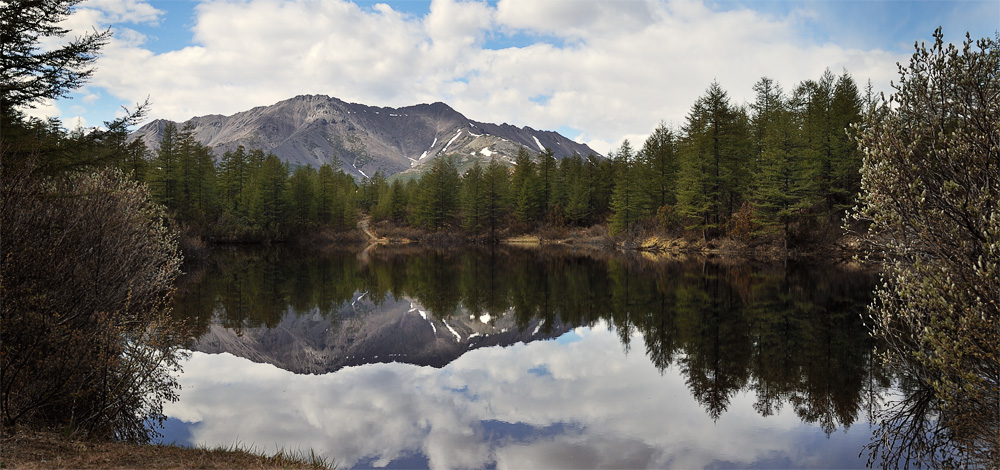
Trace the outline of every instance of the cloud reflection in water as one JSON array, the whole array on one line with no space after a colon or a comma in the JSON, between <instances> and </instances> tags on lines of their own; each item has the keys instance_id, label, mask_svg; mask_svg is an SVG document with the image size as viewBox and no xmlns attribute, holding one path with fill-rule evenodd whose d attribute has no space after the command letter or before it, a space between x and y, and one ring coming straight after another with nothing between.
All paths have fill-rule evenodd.
<instances>
[{"instance_id":1,"label":"cloud reflection in water","mask_svg":"<svg viewBox=\"0 0 1000 470\"><path fill-rule=\"evenodd\" d=\"M715 422L692 397L683 375L675 365L660 373L643 353L641 335L635 335L631 354L625 354L617 336L600 323L592 328L579 328L568 334L579 338L575 341L544 341L473 350L441 369L396 363L349 367L325 375L297 375L267 364L259 364L227 354L193 353L181 376L181 401L166 406L165 415L188 424L189 441L178 443L214 445L238 442L268 451L312 449L334 460L339 467L402 465L427 465L432 468L572 468L864 467L857 455L870 436L868 426L858 423L850 429L827 436L821 428L802 423L789 405L767 419L756 414L754 392L737 392L727 410Z\"/></svg>"}]
</instances>

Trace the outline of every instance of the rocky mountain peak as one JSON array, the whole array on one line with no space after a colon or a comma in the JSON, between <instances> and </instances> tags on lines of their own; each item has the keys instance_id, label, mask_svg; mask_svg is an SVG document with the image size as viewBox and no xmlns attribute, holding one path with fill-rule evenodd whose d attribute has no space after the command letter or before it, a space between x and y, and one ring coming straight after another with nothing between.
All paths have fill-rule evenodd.
<instances>
[{"instance_id":1,"label":"rocky mountain peak","mask_svg":"<svg viewBox=\"0 0 1000 470\"><path fill-rule=\"evenodd\" d=\"M209 115L192 118L182 123L175 123L179 129L190 124L195 140L213 149L217 157L240 146L274 153L281 159L294 165L310 165L316 167L328 163L358 178L369 177L377 171L390 175L406 171L416 171L439 155L455 155L466 162L496 158L510 163L521 146L535 153L549 147L558 159L580 153L583 157L596 152L555 132L503 124L480 123L469 119L445 103L420 104L401 108L373 107L322 95L300 95L271 105L258 107L229 116ZM167 120L155 120L135 131L131 138L142 140L149 149L156 150Z\"/></svg>"}]
</instances>

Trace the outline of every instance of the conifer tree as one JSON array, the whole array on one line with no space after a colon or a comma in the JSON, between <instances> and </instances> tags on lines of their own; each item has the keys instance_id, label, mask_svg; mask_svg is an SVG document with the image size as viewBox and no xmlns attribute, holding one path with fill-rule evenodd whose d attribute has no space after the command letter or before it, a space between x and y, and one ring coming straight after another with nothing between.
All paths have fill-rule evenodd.
<instances>
[{"instance_id":1,"label":"conifer tree","mask_svg":"<svg viewBox=\"0 0 1000 470\"><path fill-rule=\"evenodd\" d=\"M284 216L287 209L287 195L288 171L275 154L267 154L263 161L254 181L250 193L250 219L262 232L265 236L278 237L284 235L285 223Z\"/></svg>"},{"instance_id":2,"label":"conifer tree","mask_svg":"<svg viewBox=\"0 0 1000 470\"><path fill-rule=\"evenodd\" d=\"M495 159L491 159L490 163L487 167L484 174L485 186L485 197L484 226L489 229L491 239L495 240L504 220L509 213L510 185L510 174L508 168Z\"/></svg>"},{"instance_id":3,"label":"conifer tree","mask_svg":"<svg viewBox=\"0 0 1000 470\"><path fill-rule=\"evenodd\" d=\"M334 200L336 190L335 185L335 175L332 166L327 163L323 163L317 172L316 179L316 205L317 221L322 225L330 223L332 219Z\"/></svg>"},{"instance_id":4,"label":"conifer tree","mask_svg":"<svg viewBox=\"0 0 1000 470\"><path fill-rule=\"evenodd\" d=\"M564 215L571 223L581 225L588 220L592 212L590 204L592 187L592 182L587 179L587 173L583 159L577 154L562 160L560 168L565 188L565 204Z\"/></svg>"},{"instance_id":5,"label":"conifer tree","mask_svg":"<svg viewBox=\"0 0 1000 470\"><path fill-rule=\"evenodd\" d=\"M661 122L653 132L646 140L640 154L644 168L643 179L648 200L657 208L676 204L676 181L679 164L674 133L666 124Z\"/></svg>"},{"instance_id":6,"label":"conifer tree","mask_svg":"<svg viewBox=\"0 0 1000 470\"><path fill-rule=\"evenodd\" d=\"M247 155L243 146L239 146L234 150L224 152L219 167L219 193L223 209L235 215L246 215L245 207L241 204L242 194L250 179L250 169Z\"/></svg>"},{"instance_id":7,"label":"conifer tree","mask_svg":"<svg viewBox=\"0 0 1000 470\"><path fill-rule=\"evenodd\" d=\"M794 115L784 107L783 101L779 95L772 101L761 145L762 153L755 178L755 184L751 198L755 212L756 221L765 226L779 224L786 247L791 233L791 226L812 204L809 191L809 168L803 157L801 139L796 126Z\"/></svg>"},{"instance_id":8,"label":"conifer tree","mask_svg":"<svg viewBox=\"0 0 1000 470\"><path fill-rule=\"evenodd\" d=\"M461 203L463 218L463 227L469 231L477 232L483 228L487 201L487 195L485 185L485 178L483 169L477 160L470 169L465 174L462 179L461 194Z\"/></svg>"},{"instance_id":9,"label":"conifer tree","mask_svg":"<svg viewBox=\"0 0 1000 470\"><path fill-rule=\"evenodd\" d=\"M289 204L289 212L286 217L293 226L304 227L316 222L318 218L316 199L316 170L309 166L298 166L293 172L289 179L287 200Z\"/></svg>"},{"instance_id":10,"label":"conifer tree","mask_svg":"<svg viewBox=\"0 0 1000 470\"><path fill-rule=\"evenodd\" d=\"M528 152L524 147L520 147L516 156L514 171L511 177L512 195L512 201L515 215L523 222L535 222L539 220L544 209L543 202L544 188L537 171L536 165Z\"/></svg>"},{"instance_id":11,"label":"conifer tree","mask_svg":"<svg viewBox=\"0 0 1000 470\"><path fill-rule=\"evenodd\" d=\"M702 229L704 236L719 229L726 218L742 200L748 181L748 123L744 112L730 105L727 93L721 89L717 82L713 82L703 96L697 100L688 116L683 130L685 135L681 146L682 160L679 177L678 196L679 213L695 223L690 227Z\"/></svg>"},{"instance_id":12,"label":"conifer tree","mask_svg":"<svg viewBox=\"0 0 1000 470\"><path fill-rule=\"evenodd\" d=\"M415 200L416 206L415 215L417 224L426 228L436 230L444 227L452 222L456 215L459 204L459 199L456 189L460 187L461 181L452 157L440 157L435 160L431 169L420 178L416 190Z\"/></svg>"},{"instance_id":13,"label":"conifer tree","mask_svg":"<svg viewBox=\"0 0 1000 470\"><path fill-rule=\"evenodd\" d=\"M554 156L554 152L548 147L538 155L538 162L537 169L541 187L541 194L539 204L541 213L546 213L552 209L555 204L555 197L557 182L557 164Z\"/></svg>"},{"instance_id":14,"label":"conifer tree","mask_svg":"<svg viewBox=\"0 0 1000 470\"><path fill-rule=\"evenodd\" d=\"M628 140L625 140L617 152L614 152L614 160L620 165L617 178L612 196L611 204L612 214L610 220L610 230L613 235L629 229L635 221L650 214L648 194L642 187L640 183L645 169L636 163L636 157L632 153Z\"/></svg>"},{"instance_id":15,"label":"conifer tree","mask_svg":"<svg viewBox=\"0 0 1000 470\"><path fill-rule=\"evenodd\" d=\"M174 123L168 122L163 131L156 156L153 161L150 175L151 179L150 184L155 200L165 206L170 210L176 210L180 200L179 194L181 177L179 139L177 128Z\"/></svg>"}]
</instances>

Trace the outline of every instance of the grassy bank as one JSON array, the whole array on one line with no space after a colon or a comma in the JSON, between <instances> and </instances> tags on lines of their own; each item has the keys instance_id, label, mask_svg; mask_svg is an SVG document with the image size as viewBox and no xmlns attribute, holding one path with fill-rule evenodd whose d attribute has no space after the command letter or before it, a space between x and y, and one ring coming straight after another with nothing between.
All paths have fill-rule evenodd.
<instances>
[{"instance_id":1,"label":"grassy bank","mask_svg":"<svg viewBox=\"0 0 1000 470\"><path fill-rule=\"evenodd\" d=\"M11 435L5 434L0 445L0 468L28 469L99 469L139 468L154 469L233 469L323 469L336 468L332 462L310 452L280 450L273 455L265 455L262 449L249 448L236 444L230 447L206 448L187 448L169 445L139 445L116 442L79 440L65 437L58 433L46 432L19 431Z\"/></svg>"}]
</instances>

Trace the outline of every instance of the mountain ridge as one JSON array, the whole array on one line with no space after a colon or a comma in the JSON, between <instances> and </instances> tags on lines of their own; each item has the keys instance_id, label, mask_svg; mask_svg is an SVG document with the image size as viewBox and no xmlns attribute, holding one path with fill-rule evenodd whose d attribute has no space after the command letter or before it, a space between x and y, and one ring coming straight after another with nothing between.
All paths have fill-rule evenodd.
<instances>
[{"instance_id":1,"label":"mountain ridge","mask_svg":"<svg viewBox=\"0 0 1000 470\"><path fill-rule=\"evenodd\" d=\"M216 158L241 146L275 153L281 160L294 165L320 166L328 163L357 178L371 177L377 170L388 176L410 170L418 171L438 155L456 155L468 160L498 158L509 164L522 146L535 153L548 147L558 159L577 154L584 156L597 153L584 144L577 143L553 131L539 131L528 126L519 127L506 123L496 124L473 121L443 102L419 104L398 108L369 106L324 95L299 95L268 106L259 106L227 116L218 114L198 116L176 124L179 129L190 126L194 139L212 149ZM141 127L131 134L130 139L143 141L150 150L157 149L168 120L157 119Z\"/></svg>"}]
</instances>

